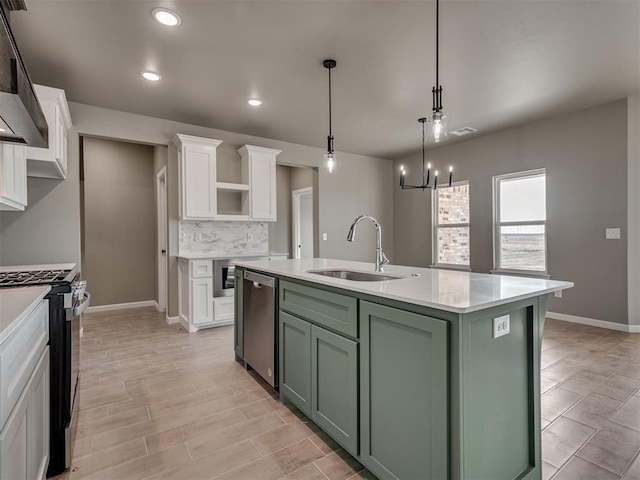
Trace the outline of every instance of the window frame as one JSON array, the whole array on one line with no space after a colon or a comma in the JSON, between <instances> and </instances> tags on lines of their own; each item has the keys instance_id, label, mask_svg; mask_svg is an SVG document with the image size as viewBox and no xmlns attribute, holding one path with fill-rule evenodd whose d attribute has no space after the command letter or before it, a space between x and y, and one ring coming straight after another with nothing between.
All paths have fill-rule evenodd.
<instances>
[{"instance_id":1,"label":"window frame","mask_svg":"<svg viewBox=\"0 0 640 480\"><path fill-rule=\"evenodd\" d=\"M450 187L441 187L433 190L431 200L432 220L431 224L432 246L432 261L431 268L436 268L467 271L471 271L471 255L470 248L471 230L470 226L471 216L469 210L469 221L466 223L451 223L438 225L438 191L444 188ZM469 265L442 263L438 263L438 228L460 228L465 227L469 229ZM469 186L469 180L453 182L451 188L465 185ZM469 205L470 203L470 186L469 188Z\"/></svg>"},{"instance_id":2,"label":"window frame","mask_svg":"<svg viewBox=\"0 0 640 480\"><path fill-rule=\"evenodd\" d=\"M531 170L493 176L493 189L492 193L493 199L493 263L494 269L490 271L492 273L527 276L532 276L549 278L548 271L548 233L546 207L546 168ZM500 183L504 180L522 179L539 177L545 176L545 220L541 221L530 221L500 222L500 206L501 202L500 189ZM500 245L500 231L501 227L516 226L538 226L540 225L544 226L544 270L531 270L502 268L501 264Z\"/></svg>"}]
</instances>

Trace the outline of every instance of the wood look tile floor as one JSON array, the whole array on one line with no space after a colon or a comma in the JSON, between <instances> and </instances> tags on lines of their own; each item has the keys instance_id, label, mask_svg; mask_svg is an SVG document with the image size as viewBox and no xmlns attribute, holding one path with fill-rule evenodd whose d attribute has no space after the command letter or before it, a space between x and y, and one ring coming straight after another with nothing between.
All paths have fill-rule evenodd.
<instances>
[{"instance_id":1,"label":"wood look tile floor","mask_svg":"<svg viewBox=\"0 0 640 480\"><path fill-rule=\"evenodd\" d=\"M153 309L135 309L84 315L81 354L80 414L71 470L55 479L158 479L317 480L372 479L376 478L295 409L279 404L276 393L252 372L247 372L234 359L232 326L212 329L189 335L178 325L165 325L164 316ZM544 479L614 479L640 480L640 336L557 321L546 320L543 347L542 398Z\"/></svg>"}]
</instances>

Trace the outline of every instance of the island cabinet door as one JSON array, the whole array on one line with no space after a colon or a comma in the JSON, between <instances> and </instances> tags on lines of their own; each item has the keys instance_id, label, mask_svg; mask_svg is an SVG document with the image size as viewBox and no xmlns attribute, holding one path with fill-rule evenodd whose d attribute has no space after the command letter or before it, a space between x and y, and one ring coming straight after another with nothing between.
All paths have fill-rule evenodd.
<instances>
[{"instance_id":1,"label":"island cabinet door","mask_svg":"<svg viewBox=\"0 0 640 480\"><path fill-rule=\"evenodd\" d=\"M447 359L447 323L444 321L380 305L362 301L360 310L361 348L360 370L361 462L381 479L448 479L448 404Z\"/></svg>"},{"instance_id":2,"label":"island cabinet door","mask_svg":"<svg viewBox=\"0 0 640 480\"><path fill-rule=\"evenodd\" d=\"M279 319L279 371L281 400L288 401L293 404L309 417L311 416L311 324L280 310Z\"/></svg>"},{"instance_id":3,"label":"island cabinet door","mask_svg":"<svg viewBox=\"0 0 640 480\"><path fill-rule=\"evenodd\" d=\"M354 455L358 456L358 364L357 360L358 344L355 342L316 326L311 326L311 418L324 430L343 445L345 449Z\"/></svg>"}]
</instances>

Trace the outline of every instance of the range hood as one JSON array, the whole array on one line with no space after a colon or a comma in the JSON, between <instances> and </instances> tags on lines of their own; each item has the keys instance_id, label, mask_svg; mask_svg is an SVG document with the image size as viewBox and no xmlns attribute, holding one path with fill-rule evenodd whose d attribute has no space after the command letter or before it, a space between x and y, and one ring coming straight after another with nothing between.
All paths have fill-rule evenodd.
<instances>
[{"instance_id":1,"label":"range hood","mask_svg":"<svg viewBox=\"0 0 640 480\"><path fill-rule=\"evenodd\" d=\"M46 120L25 67L19 53L9 25L8 17L3 6L0 2L0 14L1 18L0 33L0 142L11 142L36 147L48 147L48 130Z\"/></svg>"}]
</instances>

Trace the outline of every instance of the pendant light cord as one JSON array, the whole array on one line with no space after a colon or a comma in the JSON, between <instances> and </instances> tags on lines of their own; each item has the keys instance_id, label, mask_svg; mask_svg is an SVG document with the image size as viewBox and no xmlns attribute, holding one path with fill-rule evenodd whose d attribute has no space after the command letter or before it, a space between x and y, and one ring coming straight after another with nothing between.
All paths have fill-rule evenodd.
<instances>
[{"instance_id":1,"label":"pendant light cord","mask_svg":"<svg viewBox=\"0 0 640 480\"><path fill-rule=\"evenodd\" d=\"M422 122L422 155L423 171L423 175L422 179L424 184L425 178L425 122Z\"/></svg>"},{"instance_id":2,"label":"pendant light cord","mask_svg":"<svg viewBox=\"0 0 640 480\"><path fill-rule=\"evenodd\" d=\"M439 87L439 0L436 0L436 89L440 88Z\"/></svg>"},{"instance_id":3,"label":"pendant light cord","mask_svg":"<svg viewBox=\"0 0 640 480\"><path fill-rule=\"evenodd\" d=\"M332 99L331 78L331 68L328 68L329 76L329 136L332 137Z\"/></svg>"}]
</instances>

